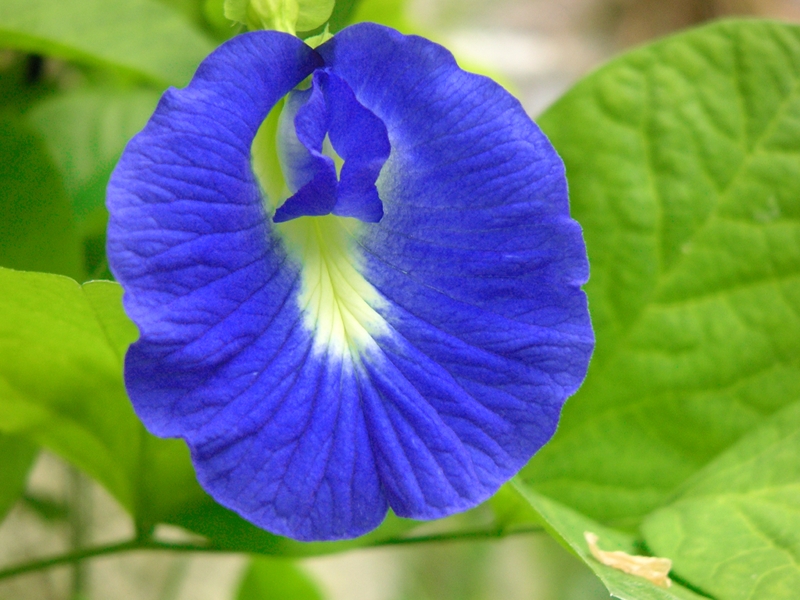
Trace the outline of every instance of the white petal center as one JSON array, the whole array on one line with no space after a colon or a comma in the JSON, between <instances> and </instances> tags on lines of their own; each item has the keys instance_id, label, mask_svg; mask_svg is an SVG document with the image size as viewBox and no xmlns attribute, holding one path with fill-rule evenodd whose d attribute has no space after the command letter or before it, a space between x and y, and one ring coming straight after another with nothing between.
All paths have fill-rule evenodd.
<instances>
[{"instance_id":1,"label":"white petal center","mask_svg":"<svg viewBox=\"0 0 800 600\"><path fill-rule=\"evenodd\" d=\"M375 309L386 303L378 291L361 275L362 257L357 241L358 230L363 224L357 219L328 215L320 217L302 217L276 225L277 232L283 239L290 254L301 266L302 280L301 291L297 299L305 325L314 336L315 350L338 354L350 353L354 358L367 348L374 345L374 338L388 330L387 324Z\"/></svg>"}]
</instances>

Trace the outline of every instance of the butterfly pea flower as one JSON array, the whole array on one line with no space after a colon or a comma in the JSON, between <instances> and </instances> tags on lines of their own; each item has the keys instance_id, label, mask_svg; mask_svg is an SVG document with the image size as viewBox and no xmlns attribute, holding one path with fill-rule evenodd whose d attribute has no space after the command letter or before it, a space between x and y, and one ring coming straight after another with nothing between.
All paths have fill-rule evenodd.
<instances>
[{"instance_id":1,"label":"butterfly pea flower","mask_svg":"<svg viewBox=\"0 0 800 600\"><path fill-rule=\"evenodd\" d=\"M138 416L154 435L185 439L200 483L214 499L264 529L305 541L355 537L378 526L390 508L403 518L434 519L477 506L517 472L554 433L563 403L583 381L594 341L582 286L589 274L580 225L570 218L564 166L552 146L511 95L487 78L462 71L448 51L430 41L372 24L360 24L344 29L315 50L290 35L267 30L243 34L222 45L203 62L187 88L167 90L146 127L128 145L108 185L108 253L111 269L124 288L124 307L141 332L125 358L125 384ZM269 112L282 100L277 143L287 190L282 198L266 195L253 163L252 141Z\"/></svg>"}]
</instances>

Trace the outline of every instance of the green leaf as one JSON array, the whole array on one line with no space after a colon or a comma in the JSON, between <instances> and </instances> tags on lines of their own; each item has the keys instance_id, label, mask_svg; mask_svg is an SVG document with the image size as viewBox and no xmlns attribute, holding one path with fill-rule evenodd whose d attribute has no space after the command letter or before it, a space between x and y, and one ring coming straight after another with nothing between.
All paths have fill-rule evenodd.
<instances>
[{"instance_id":1,"label":"green leaf","mask_svg":"<svg viewBox=\"0 0 800 600\"><path fill-rule=\"evenodd\" d=\"M569 508L535 492L527 485L514 480L513 485L539 515L544 526L562 545L587 564L602 581L612 596L621 600L701 600L702 597L674 582L670 588L658 587L647 580L601 564L591 554L584 538L584 532L592 532L599 536L598 546L605 551L620 550L629 554L639 555L643 554L642 549L633 536L604 526Z\"/></svg>"},{"instance_id":2,"label":"green leaf","mask_svg":"<svg viewBox=\"0 0 800 600\"><path fill-rule=\"evenodd\" d=\"M244 576L236 596L236 600L322 600L323 597L316 586L300 568L288 560L261 558L253 558Z\"/></svg>"},{"instance_id":3,"label":"green leaf","mask_svg":"<svg viewBox=\"0 0 800 600\"><path fill-rule=\"evenodd\" d=\"M50 524L55 524L60 523L65 524L69 522L72 512L68 498L57 498L48 494L40 494L30 491L22 495L21 501L24 507L35 513L37 517Z\"/></svg>"},{"instance_id":4,"label":"green leaf","mask_svg":"<svg viewBox=\"0 0 800 600\"><path fill-rule=\"evenodd\" d=\"M17 117L0 113L0 265L18 269L50 271L79 277L82 271L81 248L62 181L42 142L29 127Z\"/></svg>"},{"instance_id":5,"label":"green leaf","mask_svg":"<svg viewBox=\"0 0 800 600\"><path fill-rule=\"evenodd\" d=\"M698 473L683 487L674 502L650 515L643 523L643 533L648 544L656 553L672 558L676 572L718 600L775 600L796 598L800 587L800 401L773 417Z\"/></svg>"},{"instance_id":6,"label":"green leaf","mask_svg":"<svg viewBox=\"0 0 800 600\"><path fill-rule=\"evenodd\" d=\"M800 397L800 27L770 22L727 21L682 34L629 53L584 79L541 118L540 123L566 162L573 214L584 227L592 276L586 288L598 343L587 378L579 393L567 402L557 435L532 461L522 475L536 490L595 519L631 529L648 513L665 502L674 489L773 413Z\"/></svg>"},{"instance_id":7,"label":"green leaf","mask_svg":"<svg viewBox=\"0 0 800 600\"><path fill-rule=\"evenodd\" d=\"M139 335L122 310L120 285L109 282L90 282L82 286L65 277L0 269L0 351L0 431L25 437L53 451L95 478L141 523L152 525L202 503L213 503L197 484L185 444L178 440L161 440L147 434L135 415L125 392L122 376L123 358L128 346Z\"/></svg>"},{"instance_id":8,"label":"green leaf","mask_svg":"<svg viewBox=\"0 0 800 600\"><path fill-rule=\"evenodd\" d=\"M61 276L0 269L0 385L0 431L26 437L66 458L100 481L129 511L134 507L135 489L133 484L140 439L140 427L126 398L121 376L121 351L136 334L130 323L112 321L105 305L110 298L119 302L120 287L108 282L96 282L80 286L72 280Z\"/></svg>"},{"instance_id":9,"label":"green leaf","mask_svg":"<svg viewBox=\"0 0 800 600\"><path fill-rule=\"evenodd\" d=\"M532 509L530 503L517 489L512 481L501 487L486 503L493 514L495 524L498 530L507 531L517 526L539 525L540 519L536 511Z\"/></svg>"},{"instance_id":10,"label":"green leaf","mask_svg":"<svg viewBox=\"0 0 800 600\"><path fill-rule=\"evenodd\" d=\"M328 23L330 32L335 33L351 23L352 16L362 0L336 0L335 4Z\"/></svg>"},{"instance_id":11,"label":"green leaf","mask_svg":"<svg viewBox=\"0 0 800 600\"><path fill-rule=\"evenodd\" d=\"M159 98L158 91L143 89L122 90L98 88L83 88L55 96L40 103L25 115L44 140L47 148L63 175L66 189L72 200L73 211L78 221L84 221L93 212L103 207L108 178L125 146L132 136L141 130L154 110Z\"/></svg>"},{"instance_id":12,"label":"green leaf","mask_svg":"<svg viewBox=\"0 0 800 600\"><path fill-rule=\"evenodd\" d=\"M359 0L356 5L347 16L350 23L363 22L374 22L389 26L407 34L414 33L417 28L411 25L405 17L405 8L406 0ZM332 27L332 31L337 31Z\"/></svg>"},{"instance_id":13,"label":"green leaf","mask_svg":"<svg viewBox=\"0 0 800 600\"><path fill-rule=\"evenodd\" d=\"M26 437L56 453L97 479L140 523L155 524L186 505L209 499L196 482L185 445L180 440L161 440L147 434L135 415L125 392L122 376L123 358L128 346L139 335L122 310L120 285L109 282L91 282L82 286L65 277L0 269L0 288L5 291L0 297L0 431Z\"/></svg>"},{"instance_id":14,"label":"green leaf","mask_svg":"<svg viewBox=\"0 0 800 600\"><path fill-rule=\"evenodd\" d=\"M0 268L0 355L0 432L27 438L56 453L98 480L128 510L143 531L160 522L178 525L205 536L214 547L234 551L296 556L331 553L399 536L418 523L390 515L378 530L357 540L306 544L283 538L260 529L214 502L197 483L186 446L181 440L165 440L149 435L136 417L125 393L122 377L123 358L129 344L137 338L137 330L121 309L122 288L113 282L90 282L82 286L67 278L50 274L21 272Z\"/></svg>"},{"instance_id":15,"label":"green leaf","mask_svg":"<svg viewBox=\"0 0 800 600\"><path fill-rule=\"evenodd\" d=\"M63 73L50 75L47 69L47 64L40 56L4 51L0 70L0 111L16 114L22 113L38 101L51 95L56 91L59 81ZM71 75L64 75L67 79Z\"/></svg>"},{"instance_id":16,"label":"green leaf","mask_svg":"<svg viewBox=\"0 0 800 600\"><path fill-rule=\"evenodd\" d=\"M155 0L76 0L70 3L59 0L4 0L0 5L0 46L19 49L99 66L115 68L150 80L161 85L186 85L200 61L214 48L214 44L179 15Z\"/></svg>"},{"instance_id":17,"label":"green leaf","mask_svg":"<svg viewBox=\"0 0 800 600\"><path fill-rule=\"evenodd\" d=\"M160 98L156 90L89 87L63 93L41 102L26 114L27 120L39 134L59 169L71 201L72 213L83 241L84 268L90 279L101 275L109 276L105 259L105 232L108 215L104 205L106 189L110 175L125 145L146 123Z\"/></svg>"},{"instance_id":18,"label":"green leaf","mask_svg":"<svg viewBox=\"0 0 800 600\"><path fill-rule=\"evenodd\" d=\"M0 434L0 523L4 519L10 509L23 493L30 469L37 455L37 447L26 440Z\"/></svg>"},{"instance_id":19,"label":"green leaf","mask_svg":"<svg viewBox=\"0 0 800 600\"><path fill-rule=\"evenodd\" d=\"M203 12L205 20L215 33L220 36L229 37L235 33L236 29L230 21L225 15L224 8L224 0L205 0L203 8Z\"/></svg>"},{"instance_id":20,"label":"green leaf","mask_svg":"<svg viewBox=\"0 0 800 600\"><path fill-rule=\"evenodd\" d=\"M204 22L204 0L157 0L162 4L169 7L173 10L182 14L186 19L195 24L201 26Z\"/></svg>"}]
</instances>

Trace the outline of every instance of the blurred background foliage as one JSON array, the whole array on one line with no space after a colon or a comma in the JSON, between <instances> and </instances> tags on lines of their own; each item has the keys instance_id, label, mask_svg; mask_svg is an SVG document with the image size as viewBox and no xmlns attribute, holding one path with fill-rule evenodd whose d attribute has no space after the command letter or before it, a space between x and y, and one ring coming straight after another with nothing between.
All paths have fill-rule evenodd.
<instances>
[{"instance_id":1,"label":"blurred background foliage","mask_svg":"<svg viewBox=\"0 0 800 600\"><path fill-rule=\"evenodd\" d=\"M104 256L105 185L126 141L143 126L166 85L184 86L199 61L216 45L241 30L224 17L221 0L89 0L57 3L0 0L0 260L0 266L67 275L79 281L111 278ZM288 598L368 600L482 600L487 599L590 600L609 597L605 587L588 568L547 535L533 533L496 541L444 542L354 550L345 554L284 562L231 555L139 553L111 557L0 581L0 598L29 599L94 598L159 599ZM800 20L800 3L790 0L468 0L347 0L338 2L330 23L334 30L357 20L379 21L407 33L419 33L447 45L465 68L492 75L519 97L532 116L539 114L583 75L622 50L702 22L728 16L757 16L792 21ZM172 451L185 461L181 446L131 447L142 433L132 424L130 431L115 431L119 459L135 478L145 473L143 487L173 486L180 502L197 502L193 513L166 504L142 505L121 475L105 473L102 461L92 451L90 431L82 454L64 454L79 470L23 438L0 435L0 477L6 484L0 492L0 515L9 514L0 527L0 564L124 538L156 523L160 539L193 542L186 530L215 537L232 550L245 546L303 554L214 510L183 471L170 471ZM507 489L489 505L415 531L424 536L452 530L473 530L492 522L531 521L515 514L521 504ZM66 289L57 299L67 312L89 305ZM415 525L395 519L374 540L389 539ZM57 423L35 440L52 448ZM69 346L51 349L55 357L69 355ZM91 473L104 487L92 482L82 471ZM133 524L122 506L137 517ZM110 360L115 348L105 348ZM96 294L114 293L94 288Z\"/></svg>"}]
</instances>

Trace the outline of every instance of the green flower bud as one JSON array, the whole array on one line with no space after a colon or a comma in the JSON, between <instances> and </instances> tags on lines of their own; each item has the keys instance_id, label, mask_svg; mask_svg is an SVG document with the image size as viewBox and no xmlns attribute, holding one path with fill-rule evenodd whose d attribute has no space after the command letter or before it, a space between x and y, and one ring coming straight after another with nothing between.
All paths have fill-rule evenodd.
<instances>
[{"instance_id":1,"label":"green flower bud","mask_svg":"<svg viewBox=\"0 0 800 600\"><path fill-rule=\"evenodd\" d=\"M265 29L283 31L294 35L298 31L310 31L325 23L329 19L334 7L335 0L225 0L224 8L226 17L231 20L245 24L249 29Z\"/></svg>"}]
</instances>

